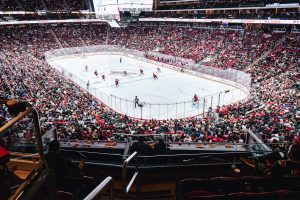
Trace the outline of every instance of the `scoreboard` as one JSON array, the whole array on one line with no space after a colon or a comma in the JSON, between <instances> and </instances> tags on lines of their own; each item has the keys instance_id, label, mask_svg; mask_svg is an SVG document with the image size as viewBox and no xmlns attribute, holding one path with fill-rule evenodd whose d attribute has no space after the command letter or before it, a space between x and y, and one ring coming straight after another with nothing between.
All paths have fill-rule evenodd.
<instances>
[{"instance_id":1,"label":"scoreboard","mask_svg":"<svg viewBox=\"0 0 300 200\"><path fill-rule=\"evenodd\" d=\"M153 4L153 0L93 0L95 12L97 16L107 17L110 16L118 16L120 11L122 12L127 11L128 11L133 14L136 14L141 12L142 11L152 11Z\"/></svg>"},{"instance_id":2,"label":"scoreboard","mask_svg":"<svg viewBox=\"0 0 300 200\"><path fill-rule=\"evenodd\" d=\"M119 0L119 10L122 11L130 11L136 9L140 11L152 11L153 4L153 0Z\"/></svg>"}]
</instances>

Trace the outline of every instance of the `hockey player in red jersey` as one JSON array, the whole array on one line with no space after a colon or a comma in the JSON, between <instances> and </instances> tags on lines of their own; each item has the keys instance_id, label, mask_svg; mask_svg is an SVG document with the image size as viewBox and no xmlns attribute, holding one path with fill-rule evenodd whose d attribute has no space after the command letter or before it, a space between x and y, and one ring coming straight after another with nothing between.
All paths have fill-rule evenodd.
<instances>
[{"instance_id":1,"label":"hockey player in red jersey","mask_svg":"<svg viewBox=\"0 0 300 200\"><path fill-rule=\"evenodd\" d=\"M154 73L153 72L153 77L154 79L158 79L157 75Z\"/></svg>"},{"instance_id":2,"label":"hockey player in red jersey","mask_svg":"<svg viewBox=\"0 0 300 200\"><path fill-rule=\"evenodd\" d=\"M195 103L198 102L199 99L197 95L195 94L193 98L193 100Z\"/></svg>"}]
</instances>

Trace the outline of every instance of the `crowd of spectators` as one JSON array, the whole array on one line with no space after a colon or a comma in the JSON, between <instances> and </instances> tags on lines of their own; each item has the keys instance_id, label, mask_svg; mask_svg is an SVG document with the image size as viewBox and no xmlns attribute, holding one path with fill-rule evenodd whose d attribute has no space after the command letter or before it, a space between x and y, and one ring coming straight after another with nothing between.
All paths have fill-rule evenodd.
<instances>
[{"instance_id":1,"label":"crowd of spectators","mask_svg":"<svg viewBox=\"0 0 300 200\"><path fill-rule=\"evenodd\" d=\"M237 9L229 10L216 10L212 12L207 13L206 11L202 10L203 11L180 12L170 11L166 11L154 13L150 12L143 13L139 16L141 17L165 17L176 18L199 19L280 19L284 20L288 19L290 20L294 19L295 20L299 19L300 13L299 15L299 10L296 8L285 8L277 9L273 8L275 9L245 9L241 10ZM167 9L170 10L172 9Z\"/></svg>"},{"instance_id":2,"label":"crowd of spectators","mask_svg":"<svg viewBox=\"0 0 300 200\"><path fill-rule=\"evenodd\" d=\"M22 8L20 4L17 4L19 3L15 0L1 0L0 3L0 11L4 11L13 10L17 11L22 10Z\"/></svg>"},{"instance_id":3,"label":"crowd of spectators","mask_svg":"<svg viewBox=\"0 0 300 200\"><path fill-rule=\"evenodd\" d=\"M144 120L132 119L125 115L117 113L99 102L72 82L64 77L47 64L43 58L43 52L59 47L58 40L65 47L101 44L105 43L106 36L105 32L106 28L102 25L69 25L52 27L57 37L56 39L48 26L7 28L0 33L0 68L1 66L0 77L1 84L0 91L5 97L23 99L30 102L39 110L41 117L41 125L45 129L52 125L58 125L58 139L102 140L125 139L112 133L129 134L140 134L167 133L171 141L241 142L245 141L245 129L249 128L259 135L266 142L279 142L299 140L299 131L300 127L298 115L300 106L299 95L299 35L288 34L282 43L275 43L277 36L271 32L264 36L263 30L247 30L243 33L227 31L196 30L172 27L132 27L117 29L112 29L108 39L108 44L117 44L144 51L158 50L162 53L191 58L198 61L208 55L204 52L205 46L220 49L224 47L218 40L224 41L227 57L234 57L242 53L244 57L238 62L242 67L237 68L243 69L260 55L265 53L272 44L273 51L269 52L268 56L247 70L252 74L253 84L250 98L243 102L217 108L214 115L210 113L204 118L193 117L184 119L154 120ZM0 113L2 121L9 115L2 108ZM239 52L234 45L245 48ZM213 50L212 56L217 51ZM254 51L257 55L253 56Z\"/></svg>"},{"instance_id":4,"label":"crowd of spectators","mask_svg":"<svg viewBox=\"0 0 300 200\"><path fill-rule=\"evenodd\" d=\"M230 0L210 1L201 0L188 2L184 1L180 2L180 1L173 2L172 0L163 0L159 2L158 7L159 10L183 9L195 9L216 8L229 8L250 7L261 7L265 6L269 4L279 3L281 4L294 3L298 3L298 1L296 0L263 0L265 1L259 0L236 0L234 1Z\"/></svg>"},{"instance_id":5,"label":"crowd of spectators","mask_svg":"<svg viewBox=\"0 0 300 200\"><path fill-rule=\"evenodd\" d=\"M242 32L238 35L235 35L230 44L224 49L222 51L210 64L211 66L219 68L232 68L243 69L251 64L255 59L259 57L265 52L274 47L275 43L283 34L273 34L267 31L259 30L254 30L252 31Z\"/></svg>"},{"instance_id":6,"label":"crowd of spectators","mask_svg":"<svg viewBox=\"0 0 300 200\"><path fill-rule=\"evenodd\" d=\"M143 51L157 50L161 53L178 57L193 59L196 63L200 62L209 57L215 57L208 63L211 66L224 69L228 68L243 69L270 49L282 38L284 34L277 34L268 29L259 29L235 31L231 30L213 29L200 29L168 26L162 27L136 27L131 27L112 30L110 34L110 43L115 44L124 45L128 48L137 49ZM118 36L124 38L120 42Z\"/></svg>"},{"instance_id":7,"label":"crowd of spectators","mask_svg":"<svg viewBox=\"0 0 300 200\"><path fill-rule=\"evenodd\" d=\"M1 0L0 3L0 11L33 11L40 10L61 11L73 11L86 10L88 9L86 0L61 0L63 1L55 0Z\"/></svg>"}]
</instances>

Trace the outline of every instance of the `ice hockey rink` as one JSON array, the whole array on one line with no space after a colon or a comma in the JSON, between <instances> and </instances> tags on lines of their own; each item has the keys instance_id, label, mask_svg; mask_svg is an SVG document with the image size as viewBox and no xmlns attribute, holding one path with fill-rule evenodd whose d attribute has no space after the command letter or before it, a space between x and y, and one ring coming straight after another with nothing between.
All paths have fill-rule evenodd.
<instances>
[{"instance_id":1,"label":"ice hockey rink","mask_svg":"<svg viewBox=\"0 0 300 200\"><path fill-rule=\"evenodd\" d=\"M201 115L208 110L211 105L214 109L217 105L224 105L240 101L248 97L246 92L233 86L217 81L188 74L169 68L161 67L159 63L151 63L123 55L113 55L93 54L84 56L58 57L49 61L49 64L56 68L58 67L63 69L65 75L82 87L87 90L101 101L116 111L125 114L131 117L147 119L159 119L182 118ZM194 94L197 94L200 100L197 104L192 101ZM134 100L136 95L139 99L140 105L135 105ZM157 80L153 80L153 72L158 76ZM119 79L119 88L115 84L115 79ZM144 75L140 75L140 69L144 71ZM95 74L95 69L98 73L98 78ZM101 79L103 74L106 80ZM161 71L156 70L159 67ZM89 81L89 87L86 86ZM87 71L84 67L87 66ZM126 71L126 76L123 71Z\"/></svg>"}]
</instances>

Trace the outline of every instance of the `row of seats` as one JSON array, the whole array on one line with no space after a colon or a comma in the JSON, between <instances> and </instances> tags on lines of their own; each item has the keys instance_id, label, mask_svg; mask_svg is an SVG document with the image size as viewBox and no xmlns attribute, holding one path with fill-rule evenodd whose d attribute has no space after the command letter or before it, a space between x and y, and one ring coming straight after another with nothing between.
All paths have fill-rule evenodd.
<instances>
[{"instance_id":1,"label":"row of seats","mask_svg":"<svg viewBox=\"0 0 300 200\"><path fill-rule=\"evenodd\" d=\"M263 197L267 199L285 199L285 195L286 196L300 195L300 177L293 177L289 176L281 177L251 177L218 177L210 179L196 179L198 178L187 179L180 181L177 187L177 194L179 199L225 199L229 197L229 199L259 199ZM289 192L294 191L296 192Z\"/></svg>"}]
</instances>

